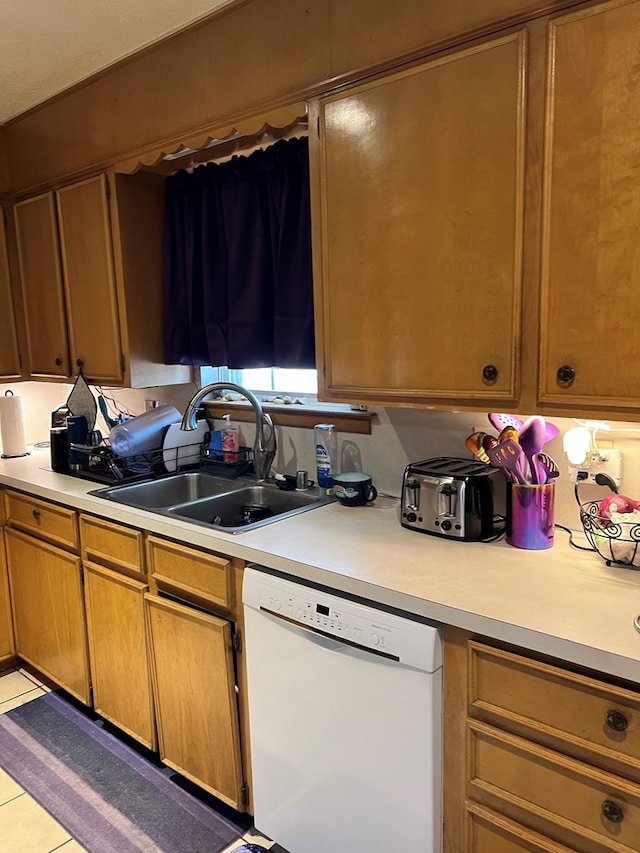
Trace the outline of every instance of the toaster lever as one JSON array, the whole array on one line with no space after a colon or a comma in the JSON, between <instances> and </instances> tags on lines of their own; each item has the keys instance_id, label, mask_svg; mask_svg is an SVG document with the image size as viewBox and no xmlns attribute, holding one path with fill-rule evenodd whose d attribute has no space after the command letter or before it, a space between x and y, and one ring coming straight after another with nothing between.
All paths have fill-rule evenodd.
<instances>
[{"instance_id":1,"label":"toaster lever","mask_svg":"<svg viewBox=\"0 0 640 853\"><path fill-rule=\"evenodd\" d=\"M415 478L408 478L405 482L405 505L407 509L412 511L417 512L419 508L419 504L420 486L419 481Z\"/></svg>"}]
</instances>

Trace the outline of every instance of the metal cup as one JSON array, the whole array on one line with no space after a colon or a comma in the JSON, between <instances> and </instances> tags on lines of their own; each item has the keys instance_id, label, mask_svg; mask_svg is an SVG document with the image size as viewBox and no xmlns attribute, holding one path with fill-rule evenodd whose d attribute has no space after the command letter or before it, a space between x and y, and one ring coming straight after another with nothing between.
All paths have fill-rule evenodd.
<instances>
[{"instance_id":1,"label":"metal cup","mask_svg":"<svg viewBox=\"0 0 640 853\"><path fill-rule=\"evenodd\" d=\"M552 547L554 542L554 513L555 483L553 481L542 485L520 484L511 484L507 497L506 540L509 545L525 549L540 550Z\"/></svg>"}]
</instances>

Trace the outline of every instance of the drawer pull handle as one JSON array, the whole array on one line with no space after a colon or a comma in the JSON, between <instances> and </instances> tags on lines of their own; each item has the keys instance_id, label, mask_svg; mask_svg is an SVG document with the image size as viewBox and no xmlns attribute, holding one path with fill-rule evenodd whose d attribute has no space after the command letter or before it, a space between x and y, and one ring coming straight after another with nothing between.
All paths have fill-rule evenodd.
<instances>
[{"instance_id":1,"label":"drawer pull handle","mask_svg":"<svg viewBox=\"0 0 640 853\"><path fill-rule=\"evenodd\" d=\"M488 385L493 385L497 380L499 373L498 368L492 364L488 364L483 367L482 374L482 378L484 383Z\"/></svg>"},{"instance_id":2,"label":"drawer pull handle","mask_svg":"<svg viewBox=\"0 0 640 853\"><path fill-rule=\"evenodd\" d=\"M35 509L33 509L32 512L33 518L37 521L39 521L41 515L39 510Z\"/></svg>"},{"instance_id":3,"label":"drawer pull handle","mask_svg":"<svg viewBox=\"0 0 640 853\"><path fill-rule=\"evenodd\" d=\"M556 379L557 383L561 388L567 388L571 386L575 380L576 372L575 368L569 365L563 365L557 369Z\"/></svg>"},{"instance_id":4,"label":"drawer pull handle","mask_svg":"<svg viewBox=\"0 0 640 853\"><path fill-rule=\"evenodd\" d=\"M606 724L612 731L621 732L625 731L628 727L628 720L624 713L618 710L613 709L607 711L605 719L606 719Z\"/></svg>"},{"instance_id":5,"label":"drawer pull handle","mask_svg":"<svg viewBox=\"0 0 640 853\"><path fill-rule=\"evenodd\" d=\"M613 823L621 823L624 818L624 813L621 807L616 803L610 800L605 800L602 804L601 810L604 818Z\"/></svg>"}]
</instances>

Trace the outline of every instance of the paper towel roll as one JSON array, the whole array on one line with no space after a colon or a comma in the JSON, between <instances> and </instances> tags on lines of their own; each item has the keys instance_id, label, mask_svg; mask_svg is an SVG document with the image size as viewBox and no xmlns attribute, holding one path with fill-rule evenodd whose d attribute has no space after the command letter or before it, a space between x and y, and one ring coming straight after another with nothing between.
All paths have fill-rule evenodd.
<instances>
[{"instance_id":1,"label":"paper towel roll","mask_svg":"<svg viewBox=\"0 0 640 853\"><path fill-rule=\"evenodd\" d=\"M2 457L12 457L23 456L28 453L27 448L22 402L22 397L8 391L4 396L0 396L0 430L2 442Z\"/></svg>"}]
</instances>

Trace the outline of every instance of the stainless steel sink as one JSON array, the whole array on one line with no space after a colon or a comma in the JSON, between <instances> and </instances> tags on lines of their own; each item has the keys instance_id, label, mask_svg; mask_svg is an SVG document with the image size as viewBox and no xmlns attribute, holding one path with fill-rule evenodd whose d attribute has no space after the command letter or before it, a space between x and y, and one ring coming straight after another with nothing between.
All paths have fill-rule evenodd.
<instances>
[{"instance_id":1,"label":"stainless steel sink","mask_svg":"<svg viewBox=\"0 0 640 853\"><path fill-rule=\"evenodd\" d=\"M301 491L285 491L270 483L256 483L245 480L230 480L198 471L174 475L156 480L115 486L92 491L90 494L126 505L144 509L235 534L259 527L329 503L334 499L321 493L318 488Z\"/></svg>"},{"instance_id":2,"label":"stainless steel sink","mask_svg":"<svg viewBox=\"0 0 640 853\"><path fill-rule=\"evenodd\" d=\"M176 474L156 480L125 484L93 491L92 494L131 506L150 509L164 508L199 500L199 499L228 492L234 489L242 488L246 483L227 479L202 472L193 472Z\"/></svg>"},{"instance_id":3,"label":"stainless steel sink","mask_svg":"<svg viewBox=\"0 0 640 853\"><path fill-rule=\"evenodd\" d=\"M169 508L167 513L180 517L235 533L260 526L328 503L332 500L315 490L301 491L285 491L269 484L256 484L224 494Z\"/></svg>"}]
</instances>

